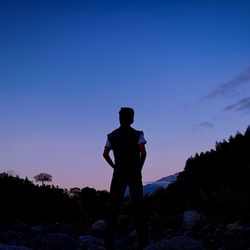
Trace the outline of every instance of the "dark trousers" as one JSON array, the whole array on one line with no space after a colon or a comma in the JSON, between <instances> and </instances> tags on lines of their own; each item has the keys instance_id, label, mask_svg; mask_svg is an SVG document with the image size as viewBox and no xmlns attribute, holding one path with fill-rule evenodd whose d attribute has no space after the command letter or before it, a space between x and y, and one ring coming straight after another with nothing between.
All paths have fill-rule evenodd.
<instances>
[{"instance_id":1,"label":"dark trousers","mask_svg":"<svg viewBox=\"0 0 250 250\"><path fill-rule=\"evenodd\" d=\"M116 226L117 218L120 208L127 186L129 187L130 197L131 195L133 209L135 218L135 224L137 233L138 245L139 249L143 249L148 243L148 229L147 220L145 214L143 202L143 187L142 183L141 172L135 173L124 173L120 171L114 171L110 189L111 199L111 207L109 212L109 216L107 220L106 250L110 250L114 249L115 232Z\"/></svg>"}]
</instances>

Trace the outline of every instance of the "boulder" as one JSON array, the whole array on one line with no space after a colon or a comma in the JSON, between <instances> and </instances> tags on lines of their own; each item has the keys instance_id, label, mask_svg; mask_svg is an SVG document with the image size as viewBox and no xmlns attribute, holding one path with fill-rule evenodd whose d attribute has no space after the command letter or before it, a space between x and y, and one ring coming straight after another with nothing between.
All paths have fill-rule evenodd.
<instances>
[{"instance_id":1,"label":"boulder","mask_svg":"<svg viewBox=\"0 0 250 250\"><path fill-rule=\"evenodd\" d=\"M202 243L191 238L186 236L178 236L176 237L170 238L166 238L159 241L147 247L145 250L188 250L205 250L205 249L202 244Z\"/></svg>"},{"instance_id":2,"label":"boulder","mask_svg":"<svg viewBox=\"0 0 250 250\"><path fill-rule=\"evenodd\" d=\"M69 250L76 249L76 244L75 242L69 235L61 233L49 233L46 237L46 245L50 248L48 249L52 249Z\"/></svg>"},{"instance_id":3,"label":"boulder","mask_svg":"<svg viewBox=\"0 0 250 250\"><path fill-rule=\"evenodd\" d=\"M0 244L0 250L32 250L32 249L27 247L15 245L12 245Z\"/></svg>"},{"instance_id":4,"label":"boulder","mask_svg":"<svg viewBox=\"0 0 250 250\"><path fill-rule=\"evenodd\" d=\"M183 213L183 226L184 228L189 230L190 229L201 222L201 215L198 211L194 210L189 210Z\"/></svg>"},{"instance_id":5,"label":"boulder","mask_svg":"<svg viewBox=\"0 0 250 250\"><path fill-rule=\"evenodd\" d=\"M231 223L227 225L226 229L225 236L230 238L233 237L234 237L240 232L244 229L240 224L239 222L234 222L236 223Z\"/></svg>"},{"instance_id":6,"label":"boulder","mask_svg":"<svg viewBox=\"0 0 250 250\"><path fill-rule=\"evenodd\" d=\"M90 235L99 237L104 236L106 229L106 222L103 220L99 220L97 221L90 227L89 232Z\"/></svg>"},{"instance_id":7,"label":"boulder","mask_svg":"<svg viewBox=\"0 0 250 250\"><path fill-rule=\"evenodd\" d=\"M44 230L43 226L39 225L34 225L32 226L31 227L31 231L35 233L43 233L44 231Z\"/></svg>"},{"instance_id":8,"label":"boulder","mask_svg":"<svg viewBox=\"0 0 250 250\"><path fill-rule=\"evenodd\" d=\"M100 248L100 249L104 247L104 241L95 237L87 235L83 235L85 236L80 236L78 239L79 245L81 248L82 249L96 249Z\"/></svg>"},{"instance_id":9,"label":"boulder","mask_svg":"<svg viewBox=\"0 0 250 250\"><path fill-rule=\"evenodd\" d=\"M15 241L18 237L18 234L16 232L10 231L5 231L0 233L0 238L1 242L5 242L6 244L6 242L10 243L11 241L11 243Z\"/></svg>"},{"instance_id":10,"label":"boulder","mask_svg":"<svg viewBox=\"0 0 250 250\"><path fill-rule=\"evenodd\" d=\"M47 230L48 232L59 233L69 234L70 232L70 226L67 224L56 223L52 223L47 225Z\"/></svg>"}]
</instances>

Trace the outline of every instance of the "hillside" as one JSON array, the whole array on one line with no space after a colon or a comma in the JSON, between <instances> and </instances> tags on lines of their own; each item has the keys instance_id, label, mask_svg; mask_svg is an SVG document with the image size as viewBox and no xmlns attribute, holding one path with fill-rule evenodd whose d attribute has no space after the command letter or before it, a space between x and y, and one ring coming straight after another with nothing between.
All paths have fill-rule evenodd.
<instances>
[{"instance_id":1,"label":"hillside","mask_svg":"<svg viewBox=\"0 0 250 250\"><path fill-rule=\"evenodd\" d=\"M155 195L154 199L158 199L157 204L159 206L154 208L161 213L172 214L189 209L198 209L208 218L212 220L227 221L234 219L241 218L249 215L250 207L250 181L250 126L244 134L238 133L234 136L230 136L230 138L221 142L216 142L215 149L192 156L186 162L185 168L178 176L176 181L167 188L167 190Z\"/></svg>"}]
</instances>

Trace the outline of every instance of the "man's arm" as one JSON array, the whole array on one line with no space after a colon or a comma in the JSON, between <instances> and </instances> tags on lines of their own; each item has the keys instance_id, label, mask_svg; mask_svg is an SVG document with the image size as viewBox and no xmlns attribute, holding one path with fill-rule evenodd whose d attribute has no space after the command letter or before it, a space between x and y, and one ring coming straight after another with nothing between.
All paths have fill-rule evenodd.
<instances>
[{"instance_id":1,"label":"man's arm","mask_svg":"<svg viewBox=\"0 0 250 250\"><path fill-rule=\"evenodd\" d=\"M139 143L138 146L139 146L140 154L140 169L142 169L146 158L147 152L146 153L145 143Z\"/></svg>"},{"instance_id":2,"label":"man's arm","mask_svg":"<svg viewBox=\"0 0 250 250\"><path fill-rule=\"evenodd\" d=\"M115 165L109 154L111 150L111 148L110 147L106 147L106 145L103 152L103 156L104 158L107 162L112 168L115 168Z\"/></svg>"}]
</instances>

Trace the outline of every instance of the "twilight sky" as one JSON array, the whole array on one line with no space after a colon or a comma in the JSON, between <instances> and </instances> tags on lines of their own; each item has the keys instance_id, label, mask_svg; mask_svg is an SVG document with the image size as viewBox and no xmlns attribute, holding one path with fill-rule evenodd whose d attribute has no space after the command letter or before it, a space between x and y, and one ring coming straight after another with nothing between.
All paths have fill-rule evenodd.
<instances>
[{"instance_id":1,"label":"twilight sky","mask_svg":"<svg viewBox=\"0 0 250 250\"><path fill-rule=\"evenodd\" d=\"M41 172L47 172L53 176L53 184L66 188L90 186L99 189L108 189L112 173L111 169L101 157L107 134L119 126L117 113L122 106L134 107L136 113L134 127L143 131L148 142L147 146L148 156L143 170L144 182L154 181L160 178L183 170L187 158L198 152L209 150L215 146L215 142L227 139L238 131L244 133L249 124L250 106L250 0L206 0L202 1L188 0L151 1L125 0L82 1L78 0L0 0L0 172L11 170L23 177L27 177L32 180L33 176Z\"/></svg>"}]
</instances>

